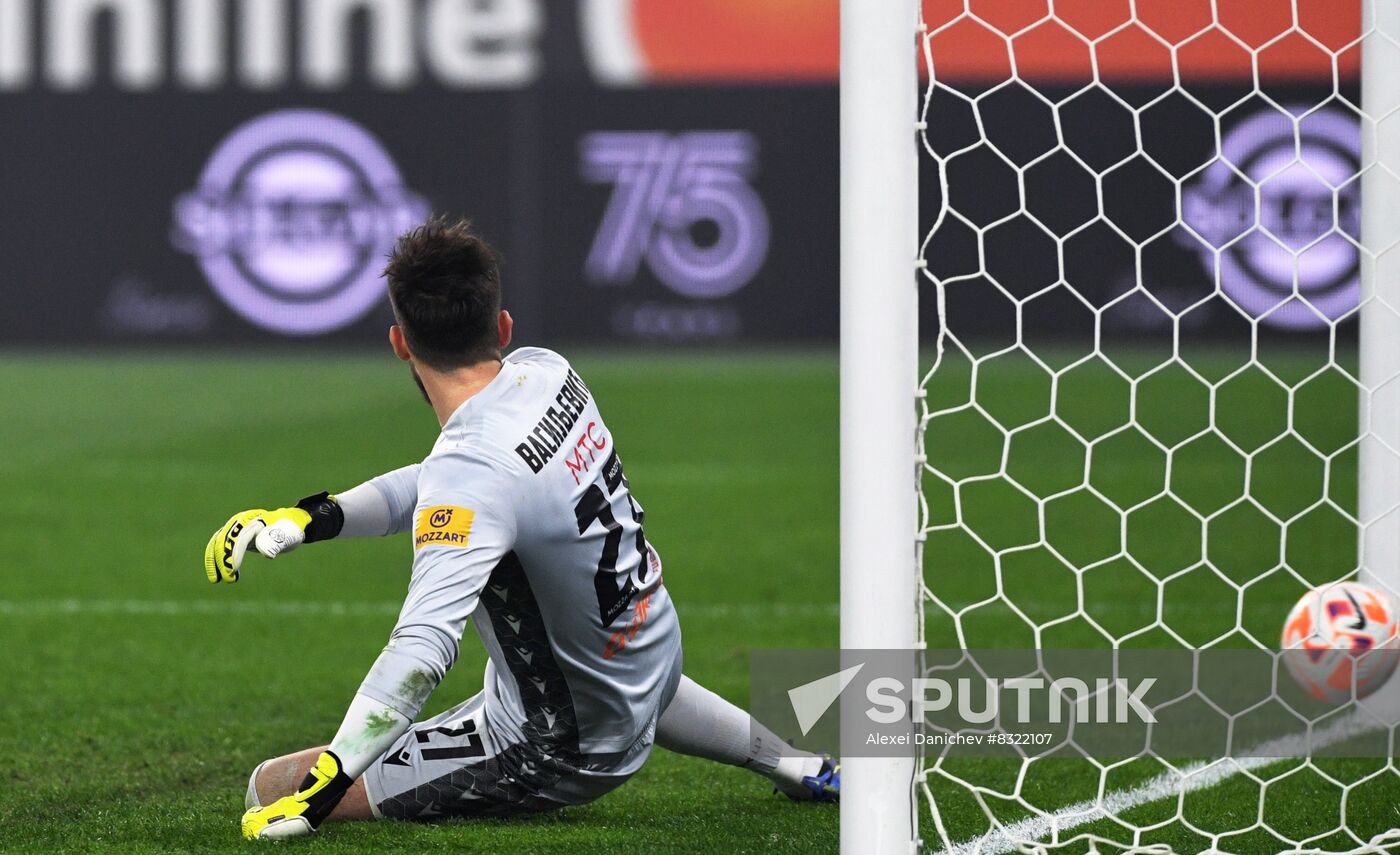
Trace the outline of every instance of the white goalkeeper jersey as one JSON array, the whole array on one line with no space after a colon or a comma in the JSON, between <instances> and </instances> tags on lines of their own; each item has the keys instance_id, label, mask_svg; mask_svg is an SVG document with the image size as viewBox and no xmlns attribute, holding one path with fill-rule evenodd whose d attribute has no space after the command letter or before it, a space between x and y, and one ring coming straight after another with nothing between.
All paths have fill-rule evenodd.
<instances>
[{"instance_id":1,"label":"white goalkeeper jersey","mask_svg":"<svg viewBox=\"0 0 1400 855\"><path fill-rule=\"evenodd\" d=\"M643 511L630 492L616 444L584 382L561 355L541 348L521 348L506 357L499 375L452 414L424 463L374 479L391 508L392 530L412 529L413 569L408 593L390 643L360 690L414 718L427 695L452 665L469 616L489 656L484 688L491 727L510 741L527 741L558 753L601 754L628 751L652 724L680 676L680 624L662 584L661 560L643 532Z\"/></svg>"}]
</instances>

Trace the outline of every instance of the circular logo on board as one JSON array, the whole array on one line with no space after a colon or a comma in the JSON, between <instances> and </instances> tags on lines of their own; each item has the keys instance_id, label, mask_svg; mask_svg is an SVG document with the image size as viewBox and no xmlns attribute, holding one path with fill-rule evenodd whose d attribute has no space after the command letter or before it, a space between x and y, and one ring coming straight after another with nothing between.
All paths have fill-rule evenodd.
<instances>
[{"instance_id":1,"label":"circular logo on board","mask_svg":"<svg viewBox=\"0 0 1400 855\"><path fill-rule=\"evenodd\" d=\"M1359 299L1359 205L1360 129L1355 117L1336 110L1325 109L1292 117L1271 109L1260 113L1235 126L1221 139L1220 154L1182 193L1183 222L1211 245L1186 240L1200 255L1208 275L1214 275L1217 252L1219 257L1219 284L1224 293L1245 312L1274 326L1298 329L1322 327L1355 309Z\"/></svg>"},{"instance_id":2,"label":"circular logo on board","mask_svg":"<svg viewBox=\"0 0 1400 855\"><path fill-rule=\"evenodd\" d=\"M179 197L174 205L174 241L179 248L196 255L213 290L234 310L258 327L289 335L312 335L333 331L359 320L386 295L379 268L397 236L426 219L430 208L423 198L405 187L397 167L378 140L353 121L325 111L296 109L265 114L236 129L221 143L205 166L196 189Z\"/></svg>"}]
</instances>

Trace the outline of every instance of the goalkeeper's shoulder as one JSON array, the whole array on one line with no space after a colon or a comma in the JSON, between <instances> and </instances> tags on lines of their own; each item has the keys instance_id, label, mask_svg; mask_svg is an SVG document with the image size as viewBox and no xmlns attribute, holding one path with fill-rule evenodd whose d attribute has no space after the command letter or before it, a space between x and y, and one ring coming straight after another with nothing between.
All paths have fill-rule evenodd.
<instances>
[{"instance_id":1,"label":"goalkeeper's shoulder","mask_svg":"<svg viewBox=\"0 0 1400 855\"><path fill-rule=\"evenodd\" d=\"M436 497L453 496L469 496L481 501L501 502L515 494L511 483L520 477L522 467L513 451L503 442L491 439L478 430L473 430L463 436L445 437L422 462L417 481L419 504Z\"/></svg>"},{"instance_id":2,"label":"goalkeeper's shoulder","mask_svg":"<svg viewBox=\"0 0 1400 855\"><path fill-rule=\"evenodd\" d=\"M531 364L531 363L560 365L568 367L568 360L558 352L546 348L533 346L526 346L515 349L505 357L505 361L517 364Z\"/></svg>"}]
</instances>

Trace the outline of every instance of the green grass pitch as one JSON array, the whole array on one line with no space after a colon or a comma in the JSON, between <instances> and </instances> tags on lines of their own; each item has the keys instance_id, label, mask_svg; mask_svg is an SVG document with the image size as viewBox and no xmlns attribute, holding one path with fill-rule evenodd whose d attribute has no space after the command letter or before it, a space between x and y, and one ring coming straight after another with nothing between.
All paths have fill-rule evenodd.
<instances>
[{"instance_id":1,"label":"green grass pitch","mask_svg":"<svg viewBox=\"0 0 1400 855\"><path fill-rule=\"evenodd\" d=\"M249 564L237 586L208 585L200 555L210 533L237 509L286 503L317 489L339 489L424 456L437 434L436 422L401 365L385 357L88 358L7 356L0 366L6 417L0 420L0 567L0 849L30 852L249 851L237 831L247 774L261 759L329 740L364 673L387 638L408 580L409 547L403 538L314 545L277 561ZM836 365L834 357L693 358L626 356L577 360L616 435L682 619L688 674L735 701L746 705L748 651L755 647L831 647L837 643ZM838 814L834 806L791 804L751 773L659 751L636 778L596 804L526 821L337 824L289 848L321 852L806 852L835 850ZM459 662L424 711L433 714L479 691L485 658L470 631ZM134 613L167 602L168 612ZM65 599L89 605L70 613Z\"/></svg>"},{"instance_id":2,"label":"green grass pitch","mask_svg":"<svg viewBox=\"0 0 1400 855\"><path fill-rule=\"evenodd\" d=\"M238 586L208 586L199 559L208 534L235 509L284 503L316 489L340 489L424 455L437 429L402 367L388 357L327 355L315 359L315 384L290 379L313 361L303 356L5 356L0 367L6 414L0 425L0 752L0 851L247 851L236 830L247 774L260 759L327 740L390 628L407 579L408 547L398 539L319 544L272 563L253 559ZM1354 465L1342 450L1356 430L1354 392L1334 375L1303 383L1316 367L1313 354L1285 354L1274 367L1298 388L1295 431L1338 453L1327 468L1293 445L1266 450L1289 404L1253 372L1221 387L1218 423L1234 442L1264 449L1246 475L1237 455L1211 442L1185 443L1167 473L1163 454L1137 436L1113 437L1131 407L1149 437L1180 445L1211 415L1198 379L1171 370L1131 392L1096 363L1071 372L1052 390L1045 372L1021 359L996 359L979 370L976 399L995 421L1014 430L1006 467L1034 497L1067 495L1045 503L1046 535L1086 570L1081 590L1072 571L1035 546L1038 503L999 478L977 479L1000 468L1004 435L981 415L960 413L930 424L930 458L963 485L965 522L996 554L956 530L930 537L928 581L951 611L928 609L930 644L988 646L1043 644L1179 643L1153 624L1158 611L1183 641L1238 643L1237 607L1245 629L1271 638L1303 584L1276 566L1320 582L1355 561L1354 532L1327 509L1308 511L1309 496L1330 490L1341 508L1354 508ZM833 647L837 641L837 368L834 352L723 356L579 355L575 359L615 432L683 622L688 673L732 700L747 701L747 652L760 647ZM392 852L834 852L838 811L776 798L757 776L657 750L641 775L597 803L526 821L336 824L298 850ZM1143 805L1125 818L1161 827L1144 838L1195 852L1206 833L1248 828L1258 820L1258 783L1239 777L1187 797L1180 823L1175 801ZM1340 790L1312 768L1271 783L1264 819L1292 838L1325 832L1340 821ZM1083 762L1033 763L1020 792L1044 810L1092 797L1100 776ZM1392 768L1351 790L1345 816L1361 837L1399 825L1400 780ZM1190 516L1148 501L1163 484L1235 536L1211 536L1213 572L1201 572L1184 543ZM478 691L484 657L469 635L458 665L424 711L431 714ZM955 840L985 828L982 809L960 789L933 781L943 820ZM1091 453L1096 489L1118 502L1147 502L1123 535L1107 511L1073 488ZM929 391L940 408L971 400L967 366L954 357ZM1013 789L1017 765L983 759L957 770L999 792ZM1341 759L1317 765L1340 782L1363 780L1385 762ZM1278 852L1278 839L1255 829L1221 842L1234 852ZM1281 527L1255 513L1217 513L1246 491L1291 522ZM1057 430L1031 424L1053 405L1065 422L1096 441L1090 452ZM955 490L925 478L934 523L950 520ZM1154 770L1131 764L1110 773L1108 792L1141 783ZM1215 383L1238 367L1224 352L1195 364ZM1106 559L1124 535L1146 572ZM1026 815L1020 804L991 798L987 803L1007 822ZM1263 576L1238 600L1220 576L1242 580ZM1105 821L1085 830L1124 840L1128 834ZM1116 361L1144 373L1154 360L1128 355ZM1267 779L1290 768L1284 763L1255 772Z\"/></svg>"}]
</instances>

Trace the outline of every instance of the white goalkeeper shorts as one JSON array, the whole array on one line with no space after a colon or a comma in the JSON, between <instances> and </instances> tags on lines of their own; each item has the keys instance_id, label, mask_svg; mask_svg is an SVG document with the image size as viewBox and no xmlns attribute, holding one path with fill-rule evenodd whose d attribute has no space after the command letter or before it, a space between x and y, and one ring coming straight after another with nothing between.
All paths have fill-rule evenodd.
<instances>
[{"instance_id":1,"label":"white goalkeeper shorts","mask_svg":"<svg viewBox=\"0 0 1400 855\"><path fill-rule=\"evenodd\" d=\"M632 747L617 754L586 755L559 744L521 742L502 744L494 737L487 715L484 692L426 721L418 722L363 774L368 798L376 818L427 820L447 817L500 816L537 812L591 802L624 783L644 765L655 738L655 718Z\"/></svg>"}]
</instances>

